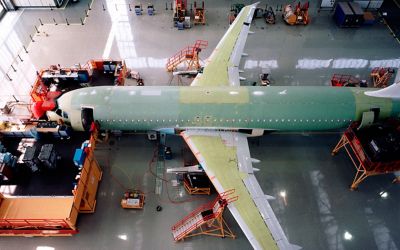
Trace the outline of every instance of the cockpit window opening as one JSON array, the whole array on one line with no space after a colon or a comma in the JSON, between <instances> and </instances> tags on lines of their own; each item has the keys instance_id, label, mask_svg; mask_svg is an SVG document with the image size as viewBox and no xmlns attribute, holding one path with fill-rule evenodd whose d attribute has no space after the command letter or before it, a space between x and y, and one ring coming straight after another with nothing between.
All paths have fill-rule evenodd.
<instances>
[{"instance_id":1,"label":"cockpit window opening","mask_svg":"<svg viewBox=\"0 0 400 250\"><path fill-rule=\"evenodd\" d=\"M62 110L61 109L57 109L55 112L57 115L61 117L62 115Z\"/></svg>"}]
</instances>

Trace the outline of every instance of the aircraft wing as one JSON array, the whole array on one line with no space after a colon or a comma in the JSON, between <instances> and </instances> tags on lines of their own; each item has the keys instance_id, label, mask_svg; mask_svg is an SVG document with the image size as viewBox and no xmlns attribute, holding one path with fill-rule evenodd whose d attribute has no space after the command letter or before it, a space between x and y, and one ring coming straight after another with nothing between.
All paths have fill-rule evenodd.
<instances>
[{"instance_id":1,"label":"aircraft wing","mask_svg":"<svg viewBox=\"0 0 400 250\"><path fill-rule=\"evenodd\" d=\"M235 189L234 195L238 196L238 200L228 205L229 209L253 247L255 249L301 249L298 247L289 243L267 199L256 179L254 174L246 135L235 132L229 132L197 130L188 130L180 133L207 174L219 194L230 189Z\"/></svg>"},{"instance_id":2,"label":"aircraft wing","mask_svg":"<svg viewBox=\"0 0 400 250\"><path fill-rule=\"evenodd\" d=\"M202 73L199 73L193 81L191 86L240 86L239 68L238 68L250 27L254 12L258 3L255 3L244 7L238 15L216 47L209 58L207 60Z\"/></svg>"}]
</instances>

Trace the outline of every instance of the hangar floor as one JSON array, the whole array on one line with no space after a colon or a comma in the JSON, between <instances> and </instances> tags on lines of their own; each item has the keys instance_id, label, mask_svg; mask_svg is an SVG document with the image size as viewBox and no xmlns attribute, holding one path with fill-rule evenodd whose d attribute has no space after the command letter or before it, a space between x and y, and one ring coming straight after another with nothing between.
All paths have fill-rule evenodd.
<instances>
[{"instance_id":1,"label":"hangar floor","mask_svg":"<svg viewBox=\"0 0 400 250\"><path fill-rule=\"evenodd\" d=\"M340 133L326 133L322 134L306 133L290 134L276 133L251 141L250 150L252 157L262 160L256 167L261 169L256 176L265 193L275 196L276 200L270 202L290 242L309 249L400 249L400 215L399 202L400 186L391 183L392 175L372 177L366 180L355 193L348 190L354 174L353 164L342 153L332 158L330 152L340 137ZM40 33L33 36L35 41L27 46L29 54L24 54L24 58L29 57L19 66L39 69L54 64L68 66L95 58L124 59L129 67L140 72L146 85L169 85L169 75L164 71L165 59L198 39L209 40L209 46L201 53L202 59L208 57L228 26L227 15L231 1L206 1L207 14L207 25L194 27L190 30L178 31L172 27L172 10L165 10L165 1L154 1L157 12L155 16L134 16L125 0L95 1L83 26L80 21L88 2L82 1L63 11L25 10L15 23L17 37L23 45L29 40L29 34L39 17L45 25L39 27ZM209 198L196 198L190 202L175 202L193 199L185 194L182 187L173 187L167 182L160 197L154 194L154 178L148 173L148 165L155 146L142 135L131 135L126 137L111 139L111 144L100 146L97 151L98 159L105 173L99 189L96 213L91 215L81 215L78 222L79 234L68 238L0 238L0 249L36 249L39 245L63 249L251 249L250 245L228 211L226 215L229 224L238 236L236 240L200 237L177 243L173 242L169 227ZM252 30L256 32L248 38L245 50L249 57L242 58L243 76L247 78L245 85L257 81L262 68L270 68L272 85L329 85L333 73L353 74L367 80L371 68L378 65L400 67L399 45L382 23L357 29L339 29L333 22L329 11L317 12L317 3L312 2L310 13L312 20L308 26L291 27L284 24L278 12L276 25L268 27L262 19L253 21ZM119 203L124 190L121 185L139 187L147 193L146 204L143 211L122 210ZM167 167L181 165L180 150L183 142L178 137L168 137L167 142L175 153L173 161L167 161ZM156 212L155 207L159 204L164 208L161 212ZM273 6L284 1L269 1ZM286 197L279 196L282 191L286 191ZM388 197L381 197L382 192L386 192ZM65 25L65 17L71 25Z\"/></svg>"}]
</instances>

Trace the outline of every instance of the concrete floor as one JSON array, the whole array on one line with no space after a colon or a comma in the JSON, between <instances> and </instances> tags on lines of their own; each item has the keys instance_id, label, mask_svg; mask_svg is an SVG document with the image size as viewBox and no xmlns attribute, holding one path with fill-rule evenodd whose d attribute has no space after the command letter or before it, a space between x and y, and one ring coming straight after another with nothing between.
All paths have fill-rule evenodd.
<instances>
[{"instance_id":1,"label":"concrete floor","mask_svg":"<svg viewBox=\"0 0 400 250\"><path fill-rule=\"evenodd\" d=\"M340 133L318 134L300 134L272 134L250 142L250 150L252 157L262 160L256 167L261 169L256 176L265 193L277 197L271 204L290 242L301 246L305 249L367 249L392 250L400 248L400 205L396 198L400 196L400 186L391 183L392 175L372 177L363 182L358 191L352 192L348 189L355 172L351 163L342 152L334 158L329 154L340 137ZM95 58L125 59L128 66L141 73L146 85L164 85L169 83L169 75L164 71L165 60L182 48L198 39L209 40L209 46L201 54L202 58L207 58L228 27L227 14L231 1L206 1L207 15L207 25L194 27L190 30L178 31L172 27L171 10L165 11L165 1L154 1L157 12L156 16L134 16L124 0L104 1L94 0L84 25L80 25L80 19L85 17L83 11L88 2L83 1L63 11L25 10L17 21L21 43L27 45L30 67L37 69L59 63L63 66L68 66ZM251 249L250 245L229 213L225 213L227 220L238 237L237 240L200 237L178 243L173 242L169 227L209 198L197 197L191 202L171 202L191 200L180 187L173 187L167 182L160 197L154 194L154 178L149 174L148 165L155 146L142 135L132 135L119 139L113 138L113 146L101 145L97 152L98 159L104 171L104 177L100 185L96 213L91 215L81 215L78 222L79 234L69 238L0 238L0 249L35 249L39 246L47 246L61 249ZM262 69L268 67L271 71L271 78L274 85L328 85L332 73L349 73L367 79L370 69L378 65L400 67L400 46L382 23L358 29L338 29L333 22L329 11L317 12L317 3L312 2L311 25L294 27L286 26L279 17L276 25L267 25L261 20L255 20L251 29L257 32L248 38L245 51L249 56L241 59L248 85L256 81ZM143 189L147 193L146 208L142 211L122 210L119 205L123 189L120 184L126 187L133 186ZM167 142L175 153L174 160L166 162L167 167L181 165L179 153L183 142L178 137L168 137ZM39 27L40 34L34 36L35 43L25 43L39 17L45 24ZM159 204L164 207L161 212L156 212L155 207ZM284 1L268 1L273 6ZM380 192L387 192L387 198L381 198ZM278 194L286 190L285 199ZM345 239L345 235L353 235L351 240ZM70 25L65 25L65 18L69 19ZM54 18L59 25L52 23Z\"/></svg>"}]
</instances>

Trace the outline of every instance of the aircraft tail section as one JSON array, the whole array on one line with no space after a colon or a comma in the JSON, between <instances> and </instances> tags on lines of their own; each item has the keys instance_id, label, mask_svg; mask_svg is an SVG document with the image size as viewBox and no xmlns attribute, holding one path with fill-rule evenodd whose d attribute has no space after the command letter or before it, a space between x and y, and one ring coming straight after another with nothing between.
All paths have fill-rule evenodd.
<instances>
[{"instance_id":1,"label":"aircraft tail section","mask_svg":"<svg viewBox=\"0 0 400 250\"><path fill-rule=\"evenodd\" d=\"M369 96L385 98L388 98L400 100L400 81L397 82L385 88L377 90L371 91L367 91L366 90L365 95Z\"/></svg>"}]
</instances>

